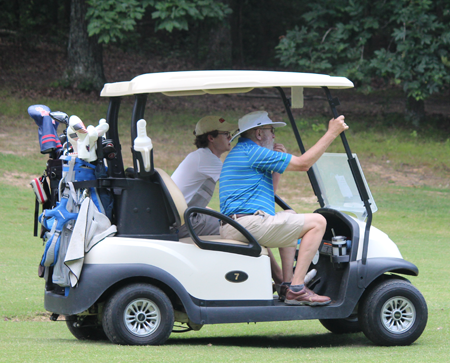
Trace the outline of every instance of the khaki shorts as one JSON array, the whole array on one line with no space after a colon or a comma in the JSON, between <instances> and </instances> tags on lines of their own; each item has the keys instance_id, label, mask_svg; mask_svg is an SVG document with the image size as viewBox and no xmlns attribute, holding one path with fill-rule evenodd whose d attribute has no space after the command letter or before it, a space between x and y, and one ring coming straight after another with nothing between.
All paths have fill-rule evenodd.
<instances>
[{"instance_id":1,"label":"khaki shorts","mask_svg":"<svg viewBox=\"0 0 450 363\"><path fill-rule=\"evenodd\" d=\"M295 247L301 235L304 224L304 215L300 214L296 214L284 211L276 213L274 217L262 211L257 211L255 214L238 218L236 221L249 231L261 245L269 248L274 247L278 248L283 247ZM220 229L220 233L222 238L237 240L244 242L248 242L242 234L229 224L225 224Z\"/></svg>"},{"instance_id":2,"label":"khaki shorts","mask_svg":"<svg viewBox=\"0 0 450 363\"><path fill-rule=\"evenodd\" d=\"M195 232L198 236L215 235L219 235L219 230L220 226L218 218L203 214L197 213L192 213L190 216L191 223ZM178 232L179 238L189 237L190 236L187 228L186 223L180 227Z\"/></svg>"}]
</instances>

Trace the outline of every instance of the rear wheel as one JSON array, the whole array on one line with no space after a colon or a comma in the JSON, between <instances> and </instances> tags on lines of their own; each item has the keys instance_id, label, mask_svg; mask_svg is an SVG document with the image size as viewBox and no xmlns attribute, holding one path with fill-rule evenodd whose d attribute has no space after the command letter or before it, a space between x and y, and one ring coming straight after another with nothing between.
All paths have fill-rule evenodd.
<instances>
[{"instance_id":1,"label":"rear wheel","mask_svg":"<svg viewBox=\"0 0 450 363\"><path fill-rule=\"evenodd\" d=\"M169 299L163 291L156 287L148 284L134 284L117 291L108 301L105 306L103 318L103 327L106 334L112 342L118 344L141 345L156 345L163 344L168 338L172 330L174 322L174 314L172 305Z\"/></svg>"},{"instance_id":2,"label":"rear wheel","mask_svg":"<svg viewBox=\"0 0 450 363\"><path fill-rule=\"evenodd\" d=\"M102 340L107 340L108 338L105 333L102 326L99 322L97 316L79 316L74 315L70 316L66 316L66 324L69 330L77 339L82 340L91 340L95 341Z\"/></svg>"},{"instance_id":3,"label":"rear wheel","mask_svg":"<svg viewBox=\"0 0 450 363\"><path fill-rule=\"evenodd\" d=\"M426 302L421 293L412 285L404 280L395 279L382 282L371 290L365 298L360 306L359 313L359 317L364 335L376 344L386 346L401 345L409 345L419 338L425 328L427 322L428 314Z\"/></svg>"},{"instance_id":4,"label":"rear wheel","mask_svg":"<svg viewBox=\"0 0 450 363\"><path fill-rule=\"evenodd\" d=\"M320 323L328 330L333 333L338 334L358 333L362 331L360 324L356 315L345 319L319 319Z\"/></svg>"}]
</instances>

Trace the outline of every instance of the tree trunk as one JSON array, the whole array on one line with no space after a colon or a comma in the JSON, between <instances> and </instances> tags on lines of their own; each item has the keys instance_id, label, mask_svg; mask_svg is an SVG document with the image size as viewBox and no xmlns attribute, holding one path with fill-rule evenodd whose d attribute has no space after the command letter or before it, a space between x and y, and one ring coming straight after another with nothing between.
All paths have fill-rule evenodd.
<instances>
[{"instance_id":1,"label":"tree trunk","mask_svg":"<svg viewBox=\"0 0 450 363\"><path fill-rule=\"evenodd\" d=\"M243 22L244 24L243 15L243 1L239 0L231 0L231 7L233 11L230 21L231 27L232 53L232 61L233 65L240 67L244 67L244 60L243 37Z\"/></svg>"},{"instance_id":2,"label":"tree trunk","mask_svg":"<svg viewBox=\"0 0 450 363\"><path fill-rule=\"evenodd\" d=\"M408 97L406 101L405 118L412 123L415 127L419 127L420 124L425 118L424 100L417 100L413 97Z\"/></svg>"},{"instance_id":3,"label":"tree trunk","mask_svg":"<svg viewBox=\"0 0 450 363\"><path fill-rule=\"evenodd\" d=\"M223 19L222 23L211 29L209 35L208 47L209 51L207 55L204 67L208 69L232 69L232 49L231 26L231 16L229 15ZM230 7L230 0L222 0L223 5Z\"/></svg>"},{"instance_id":4,"label":"tree trunk","mask_svg":"<svg viewBox=\"0 0 450 363\"><path fill-rule=\"evenodd\" d=\"M224 23L215 28L211 29L209 39L209 50L206 61L205 68L210 69L232 69L231 36L230 28L228 22L224 21Z\"/></svg>"},{"instance_id":5,"label":"tree trunk","mask_svg":"<svg viewBox=\"0 0 450 363\"><path fill-rule=\"evenodd\" d=\"M66 73L66 77L72 86L85 91L100 90L103 86L106 80L105 79L103 68L102 47L96 36L89 37L87 30L87 22L85 18L87 9L87 5L85 0L71 0L70 28L68 50L68 63Z\"/></svg>"}]
</instances>

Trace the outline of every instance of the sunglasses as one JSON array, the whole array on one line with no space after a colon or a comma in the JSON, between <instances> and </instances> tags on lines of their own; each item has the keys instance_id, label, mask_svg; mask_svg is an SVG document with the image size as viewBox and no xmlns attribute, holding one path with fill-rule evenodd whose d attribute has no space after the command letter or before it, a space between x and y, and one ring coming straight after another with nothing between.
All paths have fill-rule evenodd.
<instances>
[{"instance_id":1,"label":"sunglasses","mask_svg":"<svg viewBox=\"0 0 450 363\"><path fill-rule=\"evenodd\" d=\"M226 137L227 138L231 138L231 133L229 132L218 132L219 135L225 135Z\"/></svg>"},{"instance_id":2,"label":"sunglasses","mask_svg":"<svg viewBox=\"0 0 450 363\"><path fill-rule=\"evenodd\" d=\"M273 135L275 135L275 128L273 127L260 127L257 129L270 130Z\"/></svg>"}]
</instances>

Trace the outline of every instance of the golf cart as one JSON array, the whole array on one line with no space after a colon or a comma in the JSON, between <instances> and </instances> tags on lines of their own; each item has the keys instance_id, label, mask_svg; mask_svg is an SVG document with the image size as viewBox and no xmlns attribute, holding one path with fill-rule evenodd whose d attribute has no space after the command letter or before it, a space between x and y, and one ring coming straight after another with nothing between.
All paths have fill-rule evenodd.
<instances>
[{"instance_id":1,"label":"golf cart","mask_svg":"<svg viewBox=\"0 0 450 363\"><path fill-rule=\"evenodd\" d=\"M303 106L303 88L323 88L334 118L339 101L331 96L330 90L352 88L353 84L347 78L305 73L254 71L192 71L143 74L129 81L105 84L100 96L110 98L106 117L107 131L101 142L100 131L97 143L80 141L86 129L79 121L61 113L52 113L55 119L68 125L67 138L78 144L78 153L55 158L48 163L47 174L50 180L51 211L61 207L61 200L74 195L69 212L75 213L73 220L62 227L60 234L70 237L53 251L54 258L41 263L46 284L45 309L53 313L51 319L64 315L69 329L77 339L107 339L116 344L146 345L163 344L174 329L174 322L181 324L184 331L201 329L204 324L242 323L318 319L330 331L336 333L350 333L362 331L374 343L380 345L409 345L419 338L427 324L427 305L422 295L403 275L418 276L418 267L403 259L397 247L386 234L371 225L372 215L377 209L356 155L352 153L344 133L340 136L345 150L343 154L325 154L307 173L320 206L315 212L326 217L327 227L322 243L310 268L318 272L308 286L317 293L331 297L332 303L323 307L287 306L273 295L270 264L267 252L238 222L211 209L192 207L188 208L183 196L168 174L153 163L153 146L147 132L144 112L148 94L159 93L172 97L211 94L245 93L257 88L275 88L279 93L301 152L306 152L290 108ZM248 239L248 243L222 239L218 236L197 236L188 217L193 213L204 213L231 224ZM131 132L133 169L124 169L118 130L118 118L121 99L131 95L135 100L131 118ZM110 214L106 213L111 223L102 229L99 237L93 242L91 230L100 225L101 216L88 214L83 199L87 196L110 196ZM97 170L94 177L76 177L87 167L82 159ZM63 283L54 277L57 264L70 279ZM186 222L191 237L180 239L176 231ZM276 203L283 209L290 209L285 202L276 195ZM47 219L47 234L58 221L56 217L53 224ZM73 246L81 247L82 252L73 258ZM91 158L80 155L85 144ZM79 228L78 222L87 213L88 217ZM290 99L285 94L285 88L290 89ZM86 222L91 228L86 233Z\"/></svg>"}]
</instances>

